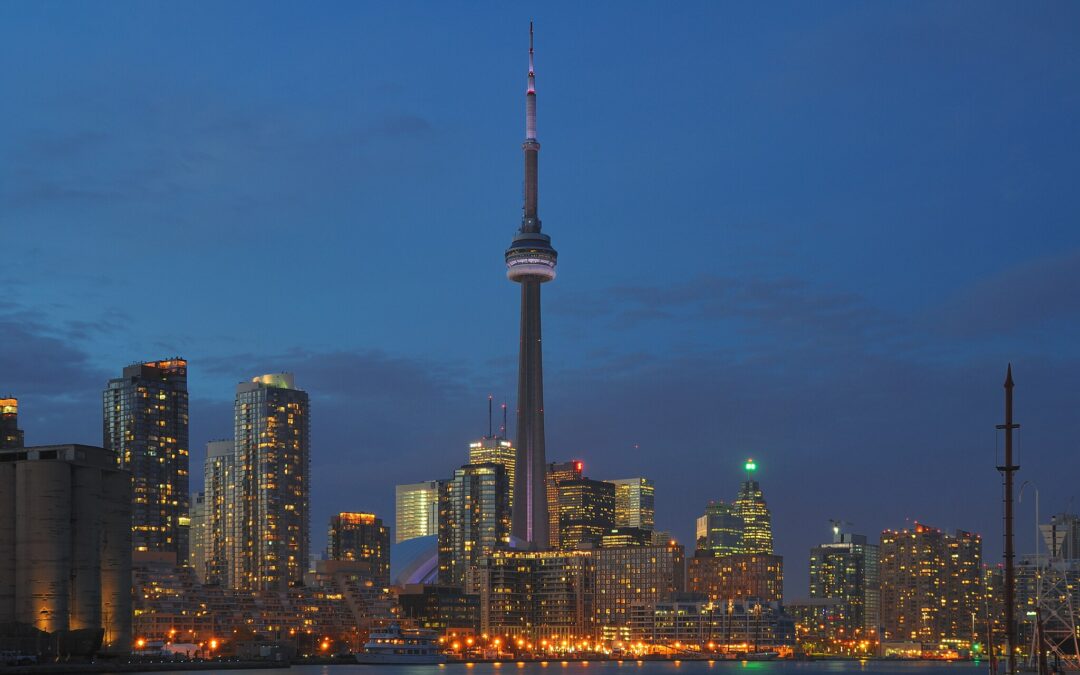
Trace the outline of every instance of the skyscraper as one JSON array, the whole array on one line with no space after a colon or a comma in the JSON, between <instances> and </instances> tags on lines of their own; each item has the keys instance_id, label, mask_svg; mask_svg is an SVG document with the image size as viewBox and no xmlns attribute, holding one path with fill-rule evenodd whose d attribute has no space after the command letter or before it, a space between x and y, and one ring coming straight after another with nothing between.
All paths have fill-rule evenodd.
<instances>
[{"instance_id":1,"label":"skyscraper","mask_svg":"<svg viewBox=\"0 0 1080 675\"><path fill-rule=\"evenodd\" d=\"M546 489L549 519L549 540L548 547L552 549L558 549L560 545L559 518L559 492L558 487L561 482L569 480L575 480L581 478L583 474L583 462L579 460L572 460L567 462L558 462L549 464L547 474Z\"/></svg>"},{"instance_id":2,"label":"skyscraper","mask_svg":"<svg viewBox=\"0 0 1080 675\"><path fill-rule=\"evenodd\" d=\"M880 615L879 548L876 544L868 544L865 536L841 532L839 526L834 526L833 541L810 549L809 574L809 598L841 601L829 615L829 621L834 624L831 628L843 628L835 634L844 636L848 639L877 639Z\"/></svg>"},{"instance_id":3,"label":"skyscraper","mask_svg":"<svg viewBox=\"0 0 1080 675\"><path fill-rule=\"evenodd\" d=\"M512 505L515 484L517 453L511 441L498 435L490 433L469 445L469 464L475 464L494 463L502 465L506 469L508 496L507 494L507 502Z\"/></svg>"},{"instance_id":4,"label":"skyscraper","mask_svg":"<svg viewBox=\"0 0 1080 675\"><path fill-rule=\"evenodd\" d=\"M121 378L111 379L103 393L103 446L117 454L120 467L131 472L133 477L133 545L135 551L166 552L175 553L178 564L186 564L188 559L189 499L189 467L187 361L177 358L135 364L124 368Z\"/></svg>"},{"instance_id":5,"label":"skyscraper","mask_svg":"<svg viewBox=\"0 0 1080 675\"><path fill-rule=\"evenodd\" d=\"M488 463L463 466L455 471L453 478L441 484L440 501L438 550L440 583L464 587L468 593L474 591L467 582L478 559L509 543L510 531L510 511L507 496L505 467L500 464Z\"/></svg>"},{"instance_id":6,"label":"skyscraper","mask_svg":"<svg viewBox=\"0 0 1080 675\"><path fill-rule=\"evenodd\" d=\"M301 585L308 565L309 541L309 468L310 462L308 393L296 388L291 372L256 376L251 382L238 384L235 402L235 446L239 500L239 552L234 565L239 575L233 582L238 588L260 590L283 590L290 586Z\"/></svg>"},{"instance_id":7,"label":"skyscraper","mask_svg":"<svg viewBox=\"0 0 1080 675\"><path fill-rule=\"evenodd\" d=\"M189 548L189 559L187 564L194 570L196 576L200 583L206 583L208 542L207 517L207 511L205 497L205 492L194 493L190 509Z\"/></svg>"},{"instance_id":8,"label":"skyscraper","mask_svg":"<svg viewBox=\"0 0 1080 675\"><path fill-rule=\"evenodd\" d=\"M758 482L752 478L757 469L756 463L751 458L744 464L748 479L742 483L738 497L734 503L734 513L743 520L742 551L746 553L758 553L771 554L773 550L771 523L771 515Z\"/></svg>"},{"instance_id":9,"label":"skyscraper","mask_svg":"<svg viewBox=\"0 0 1080 675\"><path fill-rule=\"evenodd\" d=\"M238 542L239 532L240 495L237 489L237 472L234 440L209 441L204 466L204 500L206 516L205 551L206 568L204 572L206 584L233 587L241 552Z\"/></svg>"},{"instance_id":10,"label":"skyscraper","mask_svg":"<svg viewBox=\"0 0 1080 675\"><path fill-rule=\"evenodd\" d=\"M655 487L652 481L646 478L630 478L608 481L615 485L615 527L631 527L646 530L653 530L655 523Z\"/></svg>"},{"instance_id":11,"label":"skyscraper","mask_svg":"<svg viewBox=\"0 0 1080 675\"><path fill-rule=\"evenodd\" d=\"M559 498L559 527L560 537L559 548L563 550L572 550L584 544L599 545L604 534L608 533L614 526L615 510L615 487L612 483L584 478L574 480L562 481L558 484Z\"/></svg>"},{"instance_id":12,"label":"skyscraper","mask_svg":"<svg viewBox=\"0 0 1080 675\"><path fill-rule=\"evenodd\" d=\"M698 553L705 552L712 555L720 556L743 552L743 536L744 522L741 516L737 515L735 506L721 501L713 501L706 506L704 515L697 519L696 528L696 540Z\"/></svg>"},{"instance_id":13,"label":"skyscraper","mask_svg":"<svg viewBox=\"0 0 1080 675\"><path fill-rule=\"evenodd\" d=\"M22 430L18 428L18 400L12 397L7 398L0 398L0 449L6 449L24 447L24 435Z\"/></svg>"},{"instance_id":14,"label":"skyscraper","mask_svg":"<svg viewBox=\"0 0 1080 675\"><path fill-rule=\"evenodd\" d=\"M547 468L545 448L541 334L541 284L554 279L557 254L551 245L549 236L541 233L541 222L538 216L538 153L540 148L536 130L536 99L533 60L532 27L530 23L530 38L528 84L526 95L526 138L523 145L525 164L524 197L522 224L505 254L508 279L521 284L521 312L517 412L517 470L513 511L513 536L539 549L547 548L549 541L549 522L547 496L545 485Z\"/></svg>"},{"instance_id":15,"label":"skyscraper","mask_svg":"<svg viewBox=\"0 0 1080 675\"><path fill-rule=\"evenodd\" d=\"M439 481L426 481L418 483L397 485L395 489L395 543L419 537L438 534L439 490Z\"/></svg>"},{"instance_id":16,"label":"skyscraper","mask_svg":"<svg viewBox=\"0 0 1080 675\"><path fill-rule=\"evenodd\" d=\"M377 585L388 587L390 579L390 552L389 529L383 525L382 520L370 513L343 512L331 517L329 525L327 556L329 560L367 562L371 567L371 576Z\"/></svg>"}]
</instances>

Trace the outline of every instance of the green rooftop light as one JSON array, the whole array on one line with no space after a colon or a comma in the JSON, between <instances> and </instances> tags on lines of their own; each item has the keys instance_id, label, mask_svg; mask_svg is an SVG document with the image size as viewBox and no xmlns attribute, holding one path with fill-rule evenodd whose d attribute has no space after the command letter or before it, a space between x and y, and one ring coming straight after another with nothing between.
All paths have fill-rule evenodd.
<instances>
[{"instance_id":1,"label":"green rooftop light","mask_svg":"<svg viewBox=\"0 0 1080 675\"><path fill-rule=\"evenodd\" d=\"M756 464L753 459L748 459L745 465L745 470L748 472L756 471Z\"/></svg>"}]
</instances>

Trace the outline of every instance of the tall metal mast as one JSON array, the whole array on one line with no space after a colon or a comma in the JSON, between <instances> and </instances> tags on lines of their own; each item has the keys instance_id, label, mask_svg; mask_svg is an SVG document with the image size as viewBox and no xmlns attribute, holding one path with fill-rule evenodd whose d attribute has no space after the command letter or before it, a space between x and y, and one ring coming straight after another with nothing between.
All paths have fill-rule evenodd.
<instances>
[{"instance_id":1,"label":"tall metal mast","mask_svg":"<svg viewBox=\"0 0 1080 675\"><path fill-rule=\"evenodd\" d=\"M1006 639L1007 675L1016 675L1016 639L1015 600L1015 579L1013 519L1013 496L1014 474L1020 467L1013 462L1013 430L1019 428L1019 424L1013 424L1013 391L1014 385L1010 362L1004 384L1005 394L1005 423L996 427L1005 431L1005 450L1004 465L996 467L1004 477L1004 534Z\"/></svg>"}]
</instances>

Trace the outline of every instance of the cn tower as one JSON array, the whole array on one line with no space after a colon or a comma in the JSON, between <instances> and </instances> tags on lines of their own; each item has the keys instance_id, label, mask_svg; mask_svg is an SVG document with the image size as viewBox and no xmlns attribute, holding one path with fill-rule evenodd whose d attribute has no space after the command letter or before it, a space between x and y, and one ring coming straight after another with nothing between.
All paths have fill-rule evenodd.
<instances>
[{"instance_id":1,"label":"cn tower","mask_svg":"<svg viewBox=\"0 0 1080 675\"><path fill-rule=\"evenodd\" d=\"M528 83L526 94L526 131L524 144L524 201L521 225L505 255L508 279L521 285L521 310L518 387L516 422L517 449L515 490L512 512L512 535L523 544L535 549L547 549L549 542L549 530L546 477L541 332L541 284L554 279L557 255L550 242L550 237L541 233L541 222L538 216L538 155L540 147L536 130L536 99L533 57L533 29L530 21L530 37Z\"/></svg>"}]
</instances>

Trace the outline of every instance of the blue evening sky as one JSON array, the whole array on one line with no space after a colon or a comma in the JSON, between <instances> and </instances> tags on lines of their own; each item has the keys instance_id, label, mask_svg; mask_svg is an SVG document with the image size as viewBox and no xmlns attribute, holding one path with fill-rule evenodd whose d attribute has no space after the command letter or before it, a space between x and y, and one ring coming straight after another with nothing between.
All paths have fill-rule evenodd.
<instances>
[{"instance_id":1,"label":"blue evening sky","mask_svg":"<svg viewBox=\"0 0 1080 675\"><path fill-rule=\"evenodd\" d=\"M100 442L100 388L127 363L179 354L190 360L192 487L198 489L206 440L230 435L234 384L262 372L291 370L313 402L313 549L324 545L327 516L339 510L372 510L393 521L393 484L444 477L465 460L467 441L486 431L486 396L514 403L518 289L504 277L502 257L520 218L527 21L536 19L542 220L560 254L559 277L543 289L549 460L583 458L592 478L654 477L659 523L692 549L693 521L708 500L734 498L744 457L755 456L788 573L788 598L806 594L807 547L828 538L830 517L871 535L915 521L984 533L986 560L1000 560L1000 487L994 467L1005 364L1015 364L1022 479L1040 486L1043 513L1075 506L1080 433L1080 130L1080 7L1074 3L545 3L539 7L502 3L38 3L0 4L0 390L20 396L27 442Z\"/></svg>"}]
</instances>

